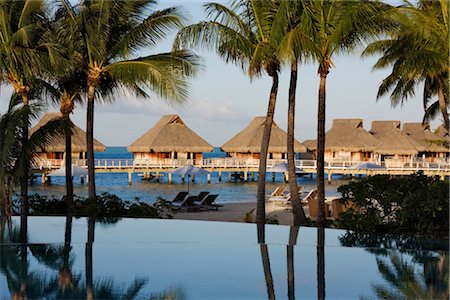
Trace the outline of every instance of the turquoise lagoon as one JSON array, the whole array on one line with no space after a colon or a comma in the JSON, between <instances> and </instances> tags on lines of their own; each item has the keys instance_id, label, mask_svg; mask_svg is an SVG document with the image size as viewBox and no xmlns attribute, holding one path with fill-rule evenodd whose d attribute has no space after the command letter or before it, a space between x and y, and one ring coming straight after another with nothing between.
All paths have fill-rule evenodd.
<instances>
[{"instance_id":1,"label":"turquoise lagoon","mask_svg":"<svg viewBox=\"0 0 450 300\"><path fill-rule=\"evenodd\" d=\"M134 173L132 186L128 185L127 173L96 173L96 183L97 193L107 192L116 195L125 200L132 200L137 197L141 200L147 202L154 202L158 196L171 200L180 191L187 189L186 184L181 182L180 176L173 176L173 184L167 184L167 176L162 177L159 183L152 181L153 182L142 181L138 174ZM211 173L211 184L207 183L206 176L197 176L195 183L190 183L190 191L194 194L205 190L219 195L217 201L222 203L243 202L252 202L256 201L257 181L244 182L231 180L228 179L228 174L224 173L222 177L222 182L219 182L217 172ZM37 193L41 195L55 196L58 198L65 194L65 181L64 177L52 177L52 184L43 186L39 175L35 182L29 188L30 194ZM126 147L108 147L106 151L102 153L95 153L96 159L119 160L133 159L132 153L127 152ZM350 180L335 175L331 184L326 184L326 194L329 196L337 196L338 194L336 190L338 186ZM298 184L304 186L306 190L310 190L316 187L316 177L305 176L297 178ZM74 191L76 195L86 197L88 193L87 185L81 183L79 178L74 178ZM282 183L282 174L276 174L276 181L272 182L271 173L267 175L267 185L266 189L268 194ZM222 157L226 154L220 151L215 147L215 151L210 153L204 153L205 157Z\"/></svg>"}]
</instances>

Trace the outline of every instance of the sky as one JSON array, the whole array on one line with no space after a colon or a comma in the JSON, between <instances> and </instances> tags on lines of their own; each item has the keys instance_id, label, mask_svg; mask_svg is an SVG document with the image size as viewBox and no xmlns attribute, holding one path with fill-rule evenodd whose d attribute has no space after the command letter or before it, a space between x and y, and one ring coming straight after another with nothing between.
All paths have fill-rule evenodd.
<instances>
[{"instance_id":1,"label":"sky","mask_svg":"<svg viewBox=\"0 0 450 300\"><path fill-rule=\"evenodd\" d=\"M178 114L184 121L186 125L196 132L212 145L220 147L241 130L255 117L265 115L271 86L271 78L266 75L251 81L241 69L234 65L227 64L212 52L195 51L204 60L204 68L190 83L190 94L188 100L182 105L175 105L154 95L149 99L137 99L133 96L121 95L116 103L105 105L98 103L95 108L94 134L97 139L108 146L128 146L149 129L165 114ZM360 118L364 120L364 127L369 131L372 120L399 120L403 122L422 122L423 113L421 88L417 88L417 94L401 107L392 108L388 97L376 99L377 90L382 80L389 74L389 69L374 72L372 68L378 57L361 59L357 52L351 55L334 58L334 66L328 74L326 96L326 130L330 128L334 118ZM316 64L301 64L299 69L297 92L295 137L301 142L306 139L315 139L317 127L317 100L319 81ZM289 68L284 68L280 76L280 82L274 121L280 128L287 129L287 112L289 77ZM161 1L157 9L178 5L183 6L189 15L188 24L205 19L202 8L202 1ZM152 54L170 51L175 31L166 40L155 48L142 49L141 54ZM86 106L79 104L72 116L73 123L85 130L86 116ZM3 85L0 88L0 112L5 110L12 90L9 86ZM59 111L58 107L50 105L48 111ZM439 118L431 124L434 129L440 122Z\"/></svg>"}]
</instances>

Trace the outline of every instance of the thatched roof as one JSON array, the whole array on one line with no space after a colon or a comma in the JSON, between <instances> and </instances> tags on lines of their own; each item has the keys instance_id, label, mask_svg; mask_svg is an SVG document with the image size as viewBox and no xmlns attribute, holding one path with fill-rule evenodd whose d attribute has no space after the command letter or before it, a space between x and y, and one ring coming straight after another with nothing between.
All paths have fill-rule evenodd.
<instances>
[{"instance_id":1,"label":"thatched roof","mask_svg":"<svg viewBox=\"0 0 450 300\"><path fill-rule=\"evenodd\" d=\"M165 115L150 129L128 147L129 152L197 152L209 152L213 151L213 147L202 138L189 128L188 128L178 115Z\"/></svg>"},{"instance_id":2,"label":"thatched roof","mask_svg":"<svg viewBox=\"0 0 450 300\"><path fill-rule=\"evenodd\" d=\"M227 152L248 153L260 153L263 134L265 123L265 117L255 117L249 124L249 125L233 137L221 147L223 151ZM272 123L271 135L269 143L269 152L274 153L287 153L287 133L278 127L275 122ZM304 146L296 140L294 140L294 152L306 152L306 147Z\"/></svg>"},{"instance_id":3,"label":"thatched roof","mask_svg":"<svg viewBox=\"0 0 450 300\"><path fill-rule=\"evenodd\" d=\"M412 155L417 154L423 147L418 143L406 134L400 130L400 121L372 121L372 127L370 132L373 136L379 140L379 144L375 147L374 152L382 154L393 155L399 154Z\"/></svg>"},{"instance_id":4,"label":"thatched roof","mask_svg":"<svg viewBox=\"0 0 450 300\"><path fill-rule=\"evenodd\" d=\"M447 140L449 140L449 133L448 131L443 124L439 126L434 132L436 135Z\"/></svg>"},{"instance_id":5,"label":"thatched roof","mask_svg":"<svg viewBox=\"0 0 450 300\"><path fill-rule=\"evenodd\" d=\"M333 122L332 128L326 132L325 139L325 149L331 151L339 151L339 150L356 152L361 151L372 151L378 143L378 140L366 131L363 127L363 119L335 119ZM303 143L309 149L314 151L317 147L316 140L303 141Z\"/></svg>"},{"instance_id":6,"label":"thatched roof","mask_svg":"<svg viewBox=\"0 0 450 300\"><path fill-rule=\"evenodd\" d=\"M305 140L301 143L310 151L316 150L317 146L317 141L315 140Z\"/></svg>"},{"instance_id":7,"label":"thatched roof","mask_svg":"<svg viewBox=\"0 0 450 300\"><path fill-rule=\"evenodd\" d=\"M423 152L447 152L450 150L444 146L445 141L446 140L431 132L429 124L415 123L404 123L403 126L403 132L404 132L418 143L424 148Z\"/></svg>"},{"instance_id":8,"label":"thatched roof","mask_svg":"<svg viewBox=\"0 0 450 300\"><path fill-rule=\"evenodd\" d=\"M72 137L72 152L87 152L86 139L86 133L82 129L75 125L74 125L72 129L73 134ZM62 136L55 136L51 142L49 146L45 147L44 152L65 152L65 138ZM44 114L36 125L30 129L29 134L32 134L41 127L51 120L62 117L62 114L58 112L49 112ZM101 152L105 151L106 147L101 143L98 140L94 139L94 152Z\"/></svg>"}]
</instances>

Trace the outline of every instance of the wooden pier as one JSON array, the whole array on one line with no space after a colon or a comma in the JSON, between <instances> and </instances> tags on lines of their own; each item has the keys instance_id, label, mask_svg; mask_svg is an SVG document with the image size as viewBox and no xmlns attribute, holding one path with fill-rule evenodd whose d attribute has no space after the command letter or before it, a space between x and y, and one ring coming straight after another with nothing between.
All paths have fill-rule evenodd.
<instances>
[{"instance_id":1,"label":"wooden pier","mask_svg":"<svg viewBox=\"0 0 450 300\"><path fill-rule=\"evenodd\" d=\"M204 169L210 172L217 172L219 181L222 181L223 173L228 173L229 180L237 174L240 174L244 181L254 180L259 168L259 160L255 159L215 158L196 160L167 159L156 162L145 160L121 159L99 159L95 160L95 171L98 173L128 173L128 183L132 185L132 178L134 173L139 173L143 180L149 180L154 179L158 181L160 177L169 171L188 164L191 164ZM447 176L450 176L450 163L447 161L427 162L423 161L411 161L393 165L381 163L386 169L367 170L349 169L349 167L362 163L357 161L330 161L325 163L325 173L327 174L328 182L332 180L333 175L373 175L377 174L406 175L421 171L426 175L432 176L436 175L443 179ZM33 167L33 173L37 174L41 174L44 182L48 173L63 166L65 160L53 160L50 159L37 162ZM316 160L297 160L295 164L306 173L312 174L317 172ZM286 160L280 160L268 159L267 164L267 168L279 163L286 162ZM86 166L86 160L73 160L73 163L82 166ZM172 174L168 173L168 183L172 182ZM207 179L209 184L211 179L210 174ZM287 181L287 174L284 174ZM195 180L195 176L190 179Z\"/></svg>"}]
</instances>

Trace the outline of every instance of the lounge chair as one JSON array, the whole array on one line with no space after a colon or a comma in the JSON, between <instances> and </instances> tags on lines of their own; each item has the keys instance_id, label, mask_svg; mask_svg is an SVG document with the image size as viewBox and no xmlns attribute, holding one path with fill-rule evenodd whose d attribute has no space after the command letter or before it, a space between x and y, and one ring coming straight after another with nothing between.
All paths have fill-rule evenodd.
<instances>
[{"instance_id":1,"label":"lounge chair","mask_svg":"<svg viewBox=\"0 0 450 300\"><path fill-rule=\"evenodd\" d=\"M216 194L209 194L201 200L197 201L194 201L194 205L204 209L211 210L217 210L220 208L218 207L223 207L223 205L215 203L215 199L219 196Z\"/></svg>"},{"instance_id":2,"label":"lounge chair","mask_svg":"<svg viewBox=\"0 0 450 300\"><path fill-rule=\"evenodd\" d=\"M289 192L288 194L286 191L287 190L287 186L280 186L276 188L268 198L267 201L272 203L274 208L277 204L285 205L290 204L290 200L291 196Z\"/></svg>"},{"instance_id":3,"label":"lounge chair","mask_svg":"<svg viewBox=\"0 0 450 300\"><path fill-rule=\"evenodd\" d=\"M316 219L318 216L318 204L317 193L314 197L310 197L307 199L308 203L309 212L310 218L312 218ZM328 203L324 203L325 213L325 218L328 218L329 216L329 205Z\"/></svg>"},{"instance_id":4,"label":"lounge chair","mask_svg":"<svg viewBox=\"0 0 450 300\"><path fill-rule=\"evenodd\" d=\"M200 201L204 200L209 193L210 192L205 191L201 191L198 196L198 197Z\"/></svg>"},{"instance_id":5,"label":"lounge chair","mask_svg":"<svg viewBox=\"0 0 450 300\"><path fill-rule=\"evenodd\" d=\"M287 186L278 186L270 195L269 197L283 196L287 188Z\"/></svg>"},{"instance_id":6,"label":"lounge chair","mask_svg":"<svg viewBox=\"0 0 450 300\"><path fill-rule=\"evenodd\" d=\"M187 195L183 201L179 202L171 202L170 204L173 210L179 210L186 209L187 211L191 211L200 210L198 209L201 208L193 203L199 200L198 195L191 196Z\"/></svg>"},{"instance_id":7,"label":"lounge chair","mask_svg":"<svg viewBox=\"0 0 450 300\"><path fill-rule=\"evenodd\" d=\"M305 193L307 194L301 199L302 205L308 205L308 200L312 198L316 198L317 196L317 189L314 189L308 192L302 192L302 194Z\"/></svg>"},{"instance_id":8,"label":"lounge chair","mask_svg":"<svg viewBox=\"0 0 450 300\"><path fill-rule=\"evenodd\" d=\"M172 201L170 201L171 204L176 203L180 203L184 201L187 197L188 196L188 192L179 192L174 198Z\"/></svg>"}]
</instances>

